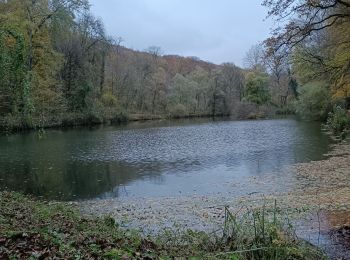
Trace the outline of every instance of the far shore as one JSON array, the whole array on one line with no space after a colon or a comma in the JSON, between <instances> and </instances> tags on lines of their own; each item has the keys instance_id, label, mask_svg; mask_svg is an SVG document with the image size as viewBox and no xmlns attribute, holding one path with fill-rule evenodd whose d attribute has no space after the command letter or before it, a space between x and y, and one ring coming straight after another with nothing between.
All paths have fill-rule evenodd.
<instances>
[{"instance_id":1,"label":"far shore","mask_svg":"<svg viewBox=\"0 0 350 260\"><path fill-rule=\"evenodd\" d=\"M215 119L219 120L224 119L235 121L246 120L258 120L280 118L295 116L294 114L278 114L268 115L256 113L253 113L239 117L231 115L221 115L199 114L179 115L175 116L168 114L157 115L147 114L132 114L125 116L118 117L112 120L106 120L100 121L89 118L76 118L69 120L65 120L61 123L52 123L45 125L41 127L37 126L36 127L15 125L11 126L7 125L0 121L0 134L9 134L36 130L63 129L71 129L79 127L115 126L119 126L124 124L136 122L146 122L166 120L174 120L199 119Z\"/></svg>"}]
</instances>

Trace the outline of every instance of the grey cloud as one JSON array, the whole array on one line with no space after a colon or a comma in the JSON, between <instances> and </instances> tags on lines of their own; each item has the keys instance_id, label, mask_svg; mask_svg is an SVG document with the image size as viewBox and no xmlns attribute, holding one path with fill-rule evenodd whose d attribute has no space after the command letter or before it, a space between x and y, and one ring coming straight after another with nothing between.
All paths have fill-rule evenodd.
<instances>
[{"instance_id":1,"label":"grey cloud","mask_svg":"<svg viewBox=\"0 0 350 260\"><path fill-rule=\"evenodd\" d=\"M261 0L237 1L231 0L108 0L91 0L93 13L104 21L108 33L113 36L121 36L125 41L125 46L141 50L153 45L161 46L166 54L177 54L187 56L196 56L216 63L231 62L241 65L244 54L250 46L265 39L268 35L271 22L263 22L266 13L260 4Z\"/></svg>"}]
</instances>

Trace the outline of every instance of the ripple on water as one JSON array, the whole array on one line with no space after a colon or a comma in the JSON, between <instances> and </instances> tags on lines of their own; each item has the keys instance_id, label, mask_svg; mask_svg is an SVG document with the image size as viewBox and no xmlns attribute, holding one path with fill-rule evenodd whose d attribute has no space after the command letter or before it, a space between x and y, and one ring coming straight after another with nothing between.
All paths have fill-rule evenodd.
<instances>
[{"instance_id":1,"label":"ripple on water","mask_svg":"<svg viewBox=\"0 0 350 260\"><path fill-rule=\"evenodd\" d=\"M192 120L185 123L168 123L163 126L152 122L143 127L106 127L95 129L74 129L66 131L48 130L45 138L39 140L35 133L21 134L8 137L0 137L0 180L0 188L7 187L33 194L67 200L96 198L110 194L110 196L173 196L177 194L193 194L193 186L196 185L196 192L203 195L228 190L224 183L243 181L252 176L260 176L294 163L320 159L328 149L330 140L322 133L318 124L312 123L304 123L291 119L283 120L237 121L210 121L198 123ZM25 185L20 180L24 178L29 180Z\"/></svg>"}]
</instances>

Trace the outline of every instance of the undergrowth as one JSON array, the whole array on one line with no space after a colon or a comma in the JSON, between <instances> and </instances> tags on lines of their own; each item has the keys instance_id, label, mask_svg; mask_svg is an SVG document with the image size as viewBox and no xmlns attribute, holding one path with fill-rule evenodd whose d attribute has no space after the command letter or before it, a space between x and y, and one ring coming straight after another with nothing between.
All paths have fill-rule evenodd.
<instances>
[{"instance_id":1,"label":"undergrowth","mask_svg":"<svg viewBox=\"0 0 350 260\"><path fill-rule=\"evenodd\" d=\"M344 137L349 133L350 129L350 117L347 111L341 107L336 105L331 113L329 113L326 126L335 134Z\"/></svg>"}]
</instances>

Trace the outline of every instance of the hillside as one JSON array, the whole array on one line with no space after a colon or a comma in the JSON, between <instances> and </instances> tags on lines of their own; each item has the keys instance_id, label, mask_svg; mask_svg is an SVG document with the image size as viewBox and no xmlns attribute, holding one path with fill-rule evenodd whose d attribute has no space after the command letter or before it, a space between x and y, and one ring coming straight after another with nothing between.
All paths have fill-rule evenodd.
<instances>
[{"instance_id":1,"label":"hillside","mask_svg":"<svg viewBox=\"0 0 350 260\"><path fill-rule=\"evenodd\" d=\"M232 115L245 118L257 110L256 104L261 105L269 102L271 96L267 92L269 76L264 72L255 72L261 75L263 85L256 92L255 88L245 90L246 73L240 68L231 63L217 65L203 61L196 57L182 57L174 55L163 55L160 47L150 47L144 51L136 51L123 47L119 38L113 39L106 34L102 22L90 13L88 1L37 1L32 3L24 1L12 0L0 3L0 75L2 79L0 83L0 127L7 130L83 124L113 123L128 119L185 117L190 116L211 116ZM243 100L254 103L241 105ZM262 95L263 99L255 96Z\"/></svg>"}]
</instances>

